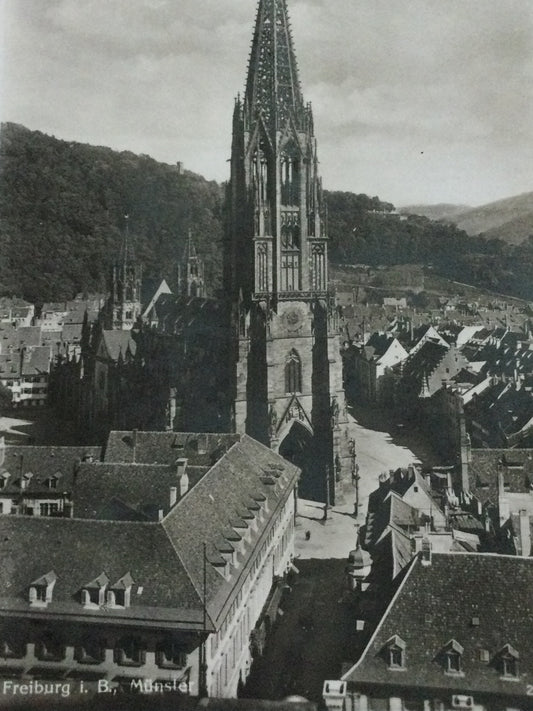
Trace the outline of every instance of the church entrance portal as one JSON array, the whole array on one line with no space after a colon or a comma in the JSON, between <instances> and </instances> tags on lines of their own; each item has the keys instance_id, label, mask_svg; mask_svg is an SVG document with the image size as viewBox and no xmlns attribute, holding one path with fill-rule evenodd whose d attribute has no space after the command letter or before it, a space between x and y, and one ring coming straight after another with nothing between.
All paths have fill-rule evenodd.
<instances>
[{"instance_id":1,"label":"church entrance portal","mask_svg":"<svg viewBox=\"0 0 533 711\"><path fill-rule=\"evenodd\" d=\"M313 436L309 429L299 422L295 421L281 443L278 449L279 454L302 470L299 485L299 497L319 501L324 498L324 476L321 476L317 465L321 458L317 458L314 448Z\"/></svg>"}]
</instances>

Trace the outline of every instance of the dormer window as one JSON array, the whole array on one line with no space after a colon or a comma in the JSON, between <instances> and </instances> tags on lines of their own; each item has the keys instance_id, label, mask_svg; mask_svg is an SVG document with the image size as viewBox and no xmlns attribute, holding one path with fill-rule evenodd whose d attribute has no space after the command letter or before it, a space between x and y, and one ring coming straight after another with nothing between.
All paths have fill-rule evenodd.
<instances>
[{"instance_id":1,"label":"dormer window","mask_svg":"<svg viewBox=\"0 0 533 711\"><path fill-rule=\"evenodd\" d=\"M107 603L110 607L119 608L127 608L130 606L131 596L131 588L134 582L129 572L128 572L113 585L110 588L107 593Z\"/></svg>"},{"instance_id":2,"label":"dormer window","mask_svg":"<svg viewBox=\"0 0 533 711\"><path fill-rule=\"evenodd\" d=\"M394 670L398 670L405 669L405 653L406 645L402 638L397 635L395 635L386 642L384 652L389 669Z\"/></svg>"},{"instance_id":3,"label":"dormer window","mask_svg":"<svg viewBox=\"0 0 533 711\"><path fill-rule=\"evenodd\" d=\"M29 486L31 479L34 475L31 473L27 473L22 476L20 480L20 486L21 490L26 490Z\"/></svg>"},{"instance_id":4,"label":"dormer window","mask_svg":"<svg viewBox=\"0 0 533 711\"><path fill-rule=\"evenodd\" d=\"M463 656L464 650L463 646L454 639L452 639L444 647L440 656L446 674L453 675L463 675L463 670L462 666L463 662Z\"/></svg>"},{"instance_id":5,"label":"dormer window","mask_svg":"<svg viewBox=\"0 0 533 711\"><path fill-rule=\"evenodd\" d=\"M6 487L9 476L7 473L3 473L1 474L0 475L0 489L4 489Z\"/></svg>"},{"instance_id":6,"label":"dormer window","mask_svg":"<svg viewBox=\"0 0 533 711\"><path fill-rule=\"evenodd\" d=\"M519 653L510 644L506 644L503 649L499 652L498 657L499 664L502 676L502 678L512 680L518 678L519 670Z\"/></svg>"},{"instance_id":7,"label":"dormer window","mask_svg":"<svg viewBox=\"0 0 533 711\"><path fill-rule=\"evenodd\" d=\"M46 480L47 487L52 490L56 490L58 487L59 477L57 474L50 477Z\"/></svg>"},{"instance_id":8,"label":"dormer window","mask_svg":"<svg viewBox=\"0 0 533 711\"><path fill-rule=\"evenodd\" d=\"M109 580L105 573L103 573L82 588L82 602L85 607L100 607L105 604L105 593Z\"/></svg>"},{"instance_id":9,"label":"dormer window","mask_svg":"<svg viewBox=\"0 0 533 711\"><path fill-rule=\"evenodd\" d=\"M54 571L52 571L32 582L29 589L29 601L31 606L38 607L46 607L52 600L52 595L57 577Z\"/></svg>"}]
</instances>

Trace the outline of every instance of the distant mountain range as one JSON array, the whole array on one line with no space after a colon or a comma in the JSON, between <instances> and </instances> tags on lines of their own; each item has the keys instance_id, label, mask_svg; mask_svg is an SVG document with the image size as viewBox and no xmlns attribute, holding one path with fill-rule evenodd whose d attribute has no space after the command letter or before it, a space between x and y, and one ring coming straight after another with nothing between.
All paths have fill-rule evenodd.
<instances>
[{"instance_id":1,"label":"distant mountain range","mask_svg":"<svg viewBox=\"0 0 533 711\"><path fill-rule=\"evenodd\" d=\"M416 214L435 220L452 223L472 236L481 234L487 238L498 238L510 244L519 244L533 234L533 191L476 207L446 204L428 205L414 205L401 208L399 213L406 214Z\"/></svg>"}]
</instances>

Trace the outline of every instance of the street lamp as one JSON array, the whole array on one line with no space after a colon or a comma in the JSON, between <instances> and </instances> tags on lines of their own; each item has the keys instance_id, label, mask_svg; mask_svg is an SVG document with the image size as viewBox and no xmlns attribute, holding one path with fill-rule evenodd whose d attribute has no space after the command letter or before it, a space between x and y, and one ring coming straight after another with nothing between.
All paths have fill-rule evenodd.
<instances>
[{"instance_id":1,"label":"street lamp","mask_svg":"<svg viewBox=\"0 0 533 711\"><path fill-rule=\"evenodd\" d=\"M349 441L349 452L351 456L351 472L352 482L355 486L354 516L358 516L359 500L359 466L356 461L356 446L355 439L351 438Z\"/></svg>"}]
</instances>

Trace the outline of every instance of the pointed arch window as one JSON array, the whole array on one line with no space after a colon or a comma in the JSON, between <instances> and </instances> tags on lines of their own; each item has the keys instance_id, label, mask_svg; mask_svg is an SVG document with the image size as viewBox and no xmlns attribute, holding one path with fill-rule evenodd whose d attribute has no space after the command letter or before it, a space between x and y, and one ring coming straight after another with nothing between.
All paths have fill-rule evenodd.
<instances>
[{"instance_id":1,"label":"pointed arch window","mask_svg":"<svg viewBox=\"0 0 533 711\"><path fill-rule=\"evenodd\" d=\"M302 392L302 372L301 361L299 356L295 349L292 349L287 358L285 368L285 389L286 393L296 393Z\"/></svg>"},{"instance_id":2,"label":"pointed arch window","mask_svg":"<svg viewBox=\"0 0 533 711\"><path fill-rule=\"evenodd\" d=\"M257 291L261 292L265 292L269 291L268 270L268 249L266 243L259 243L257 246Z\"/></svg>"},{"instance_id":3,"label":"pointed arch window","mask_svg":"<svg viewBox=\"0 0 533 711\"><path fill-rule=\"evenodd\" d=\"M315 291L326 291L326 270L325 249L324 245L318 244L312 247L312 251L311 258L312 262L311 267L311 282Z\"/></svg>"}]
</instances>

